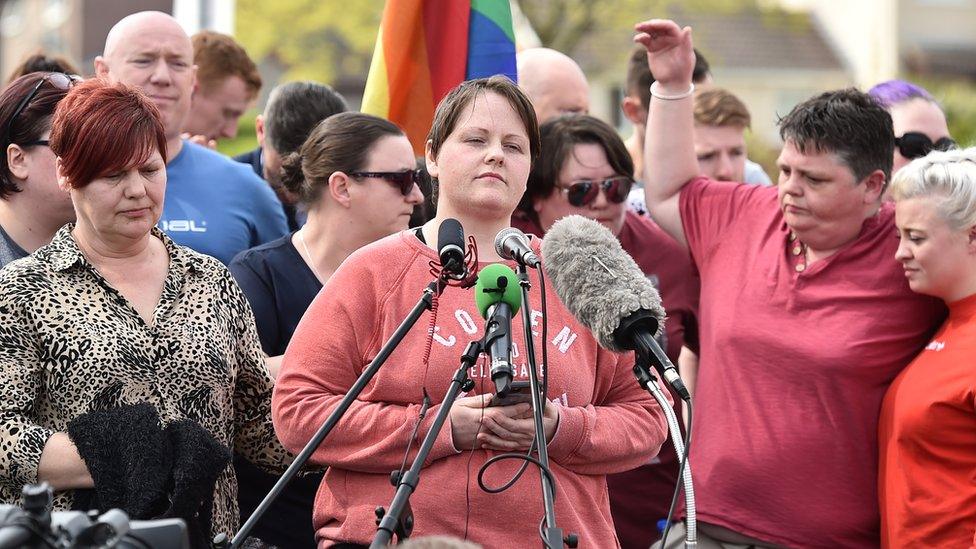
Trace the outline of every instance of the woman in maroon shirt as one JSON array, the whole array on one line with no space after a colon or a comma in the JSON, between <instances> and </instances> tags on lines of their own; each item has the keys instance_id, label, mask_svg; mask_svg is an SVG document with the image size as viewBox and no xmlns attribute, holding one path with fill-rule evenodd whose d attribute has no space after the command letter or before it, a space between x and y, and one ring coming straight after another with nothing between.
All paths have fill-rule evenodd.
<instances>
[{"instance_id":1,"label":"woman in maroon shirt","mask_svg":"<svg viewBox=\"0 0 976 549\"><path fill-rule=\"evenodd\" d=\"M659 291L668 316L661 344L672 361L680 365L679 356L686 358L697 352L697 314L699 283L687 252L651 220L628 209L626 199L633 183L633 162L623 142L613 128L599 119L586 115L566 115L548 121L540 126L542 145L540 155L529 175L526 192L513 218L513 225L527 232L541 237L556 220L568 215L580 215L600 222L618 237L622 246L633 258ZM667 441L659 454L644 465L631 471L608 476L609 493L614 523L623 548L646 548L659 537L656 521L666 518L678 475L678 461L673 446Z\"/></svg>"}]
</instances>

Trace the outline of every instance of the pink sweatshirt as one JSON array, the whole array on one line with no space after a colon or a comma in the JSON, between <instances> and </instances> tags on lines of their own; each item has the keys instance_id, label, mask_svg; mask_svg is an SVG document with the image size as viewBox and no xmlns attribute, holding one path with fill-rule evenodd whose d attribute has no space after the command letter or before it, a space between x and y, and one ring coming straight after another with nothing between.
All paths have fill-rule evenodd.
<instances>
[{"instance_id":1,"label":"pink sweatshirt","mask_svg":"<svg viewBox=\"0 0 976 549\"><path fill-rule=\"evenodd\" d=\"M435 321L425 312L312 458L312 462L330 466L315 502L314 524L321 547L337 541L369 543L376 531L374 508L388 505L394 493L388 475L400 466L426 389L433 401L410 453L411 460L432 423L467 343L483 336L484 324L475 307L473 290L447 288L438 301ZM666 435L666 423L660 408L638 385L632 372L633 354L619 355L601 349L588 331L574 319L547 284L549 380L548 398L561 407L558 428L547 448L556 482L556 515L559 528L580 535L580 547L618 547L610 513L605 475L625 471L647 462L658 451ZM298 451L305 445L420 297L431 277L428 262L437 257L411 230L385 238L354 253L331 278L305 314L288 347L273 396L273 418L278 436L289 450ZM543 512L539 473L533 465L512 488L499 494L484 493L477 484L477 470L497 452L484 450L460 451L453 446L449 420L438 436L411 501L416 524L413 536L447 534L466 538L488 547L514 547L541 544L538 531ZM533 271L530 295L535 351L541 363L541 326L540 287ZM527 379L521 311L511 323L518 353L516 379ZM513 460L494 465L485 476L488 486L499 486L511 477L521 462ZM476 385L471 394L490 393L495 389L482 360L469 372ZM422 359L429 343L431 352L427 366Z\"/></svg>"}]
</instances>

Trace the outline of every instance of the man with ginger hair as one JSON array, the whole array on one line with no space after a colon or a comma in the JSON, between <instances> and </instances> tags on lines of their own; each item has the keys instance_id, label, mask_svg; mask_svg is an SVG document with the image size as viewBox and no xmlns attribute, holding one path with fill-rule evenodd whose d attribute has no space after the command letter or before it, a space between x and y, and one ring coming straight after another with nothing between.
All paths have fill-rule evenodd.
<instances>
[{"instance_id":1,"label":"man with ginger hair","mask_svg":"<svg viewBox=\"0 0 976 549\"><path fill-rule=\"evenodd\" d=\"M147 11L133 14L122 19L109 31L103 55L95 58L95 74L112 82L121 82L138 87L149 97L160 111L167 138L167 187L163 212L159 224L162 230L180 244L217 258L226 264L240 251L280 237L287 233L287 226L280 202L269 187L247 167L206 148L181 139L196 84L196 67L193 63L193 48L189 37L174 18L162 12Z\"/></svg>"},{"instance_id":2,"label":"man with ginger hair","mask_svg":"<svg viewBox=\"0 0 976 549\"><path fill-rule=\"evenodd\" d=\"M694 100L694 146L701 174L718 181L745 182L745 172L747 160L745 134L751 123L751 116L745 104L729 91L713 87L696 90Z\"/></svg>"},{"instance_id":3,"label":"man with ginger hair","mask_svg":"<svg viewBox=\"0 0 976 549\"><path fill-rule=\"evenodd\" d=\"M204 30L193 35L192 42L197 73L198 88L192 96L191 109L183 131L195 136L199 135L214 141L224 138L232 139L237 136L239 120L256 99L262 86L262 80L256 66L242 46L230 36L209 30Z\"/></svg>"}]
</instances>

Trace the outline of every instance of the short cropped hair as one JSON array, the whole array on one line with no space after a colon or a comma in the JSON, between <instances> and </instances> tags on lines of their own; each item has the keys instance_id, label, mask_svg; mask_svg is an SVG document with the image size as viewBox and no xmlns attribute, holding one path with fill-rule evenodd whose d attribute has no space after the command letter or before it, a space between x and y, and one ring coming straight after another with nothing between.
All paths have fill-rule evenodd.
<instances>
[{"instance_id":1,"label":"short cropped hair","mask_svg":"<svg viewBox=\"0 0 976 549\"><path fill-rule=\"evenodd\" d=\"M642 106L645 110L649 109L651 95L650 86L655 80L649 68L647 60L647 49L642 45L637 45L633 49L629 58L626 79L626 94L639 97ZM696 59L692 77L693 83L701 83L710 73L710 66L697 47L694 51Z\"/></svg>"},{"instance_id":2,"label":"short cropped hair","mask_svg":"<svg viewBox=\"0 0 976 549\"><path fill-rule=\"evenodd\" d=\"M882 170L886 181L890 180L893 162L894 142L893 123L890 115L882 105L872 97L854 88L830 91L813 97L797 105L784 117L779 120L781 139L791 142L801 153L814 152L836 154L853 173L859 182L876 170Z\"/></svg>"},{"instance_id":3,"label":"short cropped hair","mask_svg":"<svg viewBox=\"0 0 976 549\"><path fill-rule=\"evenodd\" d=\"M8 84L22 76L34 72L61 72L67 74L80 74L77 68L63 56L48 55L38 52L30 55L14 68L8 79Z\"/></svg>"},{"instance_id":4,"label":"short cropped hair","mask_svg":"<svg viewBox=\"0 0 976 549\"><path fill-rule=\"evenodd\" d=\"M427 138L429 142L432 156L436 158L442 145L454 130L466 107L480 94L491 92L498 94L507 100L523 122L530 144L530 158L533 162L538 157L540 150L539 128L534 108L530 100L519 87L506 76L495 76L465 81L450 91L440 102L436 108L432 125Z\"/></svg>"},{"instance_id":5,"label":"short cropped hair","mask_svg":"<svg viewBox=\"0 0 976 549\"><path fill-rule=\"evenodd\" d=\"M551 195L557 185L560 173L577 144L596 144L602 148L610 165L617 174L632 177L634 173L633 161L618 133L610 125L590 115L572 114L562 116L546 121L540 128L542 153L531 168L525 193L517 208L535 221L536 215L533 206L535 202Z\"/></svg>"},{"instance_id":6,"label":"short cropped hair","mask_svg":"<svg viewBox=\"0 0 976 549\"><path fill-rule=\"evenodd\" d=\"M311 204L317 200L332 174L336 172L349 173L365 169L368 156L374 144L384 136L404 136L403 131L390 121L372 115L355 112L338 113L323 120L313 129L297 152L292 152L282 159L282 182L289 191L298 195L303 204Z\"/></svg>"},{"instance_id":7,"label":"short cropped hair","mask_svg":"<svg viewBox=\"0 0 976 549\"><path fill-rule=\"evenodd\" d=\"M262 80L256 66L241 45L230 36L210 30L204 30L193 35L192 42L194 53L194 63L197 67L197 79L202 90L208 92L218 86L228 77L237 76L243 80L251 98L257 97L262 85Z\"/></svg>"},{"instance_id":8,"label":"short cropped hair","mask_svg":"<svg viewBox=\"0 0 976 549\"><path fill-rule=\"evenodd\" d=\"M40 80L47 76L47 72L33 72L20 77L8 85L0 95L0 131L9 126L9 135L0 136L2 143L0 158L0 199L5 199L14 193L22 191L14 181L9 170L6 151L7 147L13 143L21 144L39 140L51 127L51 119L57 105L67 94L69 90L61 89L49 83L42 84L33 98L12 123L11 121L14 111L23 99L34 90Z\"/></svg>"},{"instance_id":9,"label":"short cropped hair","mask_svg":"<svg viewBox=\"0 0 976 549\"><path fill-rule=\"evenodd\" d=\"M954 230L964 230L976 225L976 146L964 149L945 151L934 151L923 157L914 160L895 174L891 188L891 196L897 201L918 197L936 197L940 214Z\"/></svg>"},{"instance_id":10,"label":"short cropped hair","mask_svg":"<svg viewBox=\"0 0 976 549\"><path fill-rule=\"evenodd\" d=\"M75 85L55 109L49 148L60 158L62 172L71 188L82 188L98 178L145 162L154 152L158 152L165 163L167 157L165 130L156 106L138 88L121 83L111 84L104 80L96 78Z\"/></svg>"},{"instance_id":11,"label":"short cropped hair","mask_svg":"<svg viewBox=\"0 0 976 549\"><path fill-rule=\"evenodd\" d=\"M751 117L747 107L740 99L730 92L721 88L708 88L695 91L694 98L694 119L696 124L706 126L749 128L751 123Z\"/></svg>"},{"instance_id":12,"label":"short cropped hair","mask_svg":"<svg viewBox=\"0 0 976 549\"><path fill-rule=\"evenodd\" d=\"M343 97L331 87L316 82L302 81L283 84L272 90L263 114L266 134L266 138L273 149L283 156L298 150L315 127L323 120L335 114L348 111L348 107Z\"/></svg>"},{"instance_id":13,"label":"short cropped hair","mask_svg":"<svg viewBox=\"0 0 976 549\"><path fill-rule=\"evenodd\" d=\"M873 86L867 93L873 97L881 104L887 108L913 99L920 98L934 103L935 101L931 94L922 87L907 81L895 79L886 81Z\"/></svg>"}]
</instances>

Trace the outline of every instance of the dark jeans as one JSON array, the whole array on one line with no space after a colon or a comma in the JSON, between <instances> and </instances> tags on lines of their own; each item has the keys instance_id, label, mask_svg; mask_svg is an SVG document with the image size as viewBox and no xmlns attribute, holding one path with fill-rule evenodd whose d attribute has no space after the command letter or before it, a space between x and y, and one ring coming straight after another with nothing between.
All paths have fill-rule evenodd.
<instances>
[{"instance_id":1,"label":"dark jeans","mask_svg":"<svg viewBox=\"0 0 976 549\"><path fill-rule=\"evenodd\" d=\"M316 549L312 519L312 511L316 492L323 478L323 473L308 475L295 477L279 496L257 524L250 534L268 544L284 549ZM238 499L242 526L270 491L279 477L265 472L242 457L235 455L234 464L239 486Z\"/></svg>"}]
</instances>

